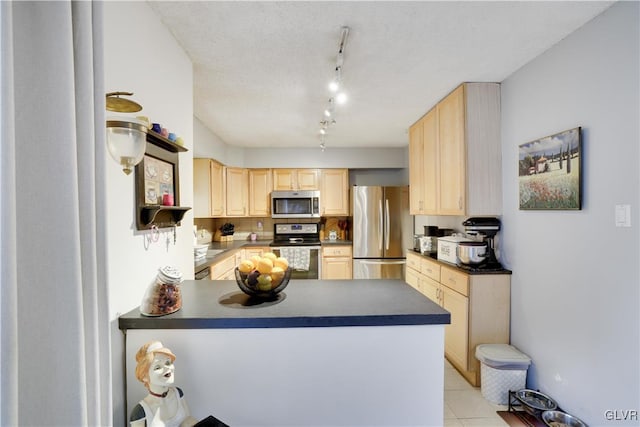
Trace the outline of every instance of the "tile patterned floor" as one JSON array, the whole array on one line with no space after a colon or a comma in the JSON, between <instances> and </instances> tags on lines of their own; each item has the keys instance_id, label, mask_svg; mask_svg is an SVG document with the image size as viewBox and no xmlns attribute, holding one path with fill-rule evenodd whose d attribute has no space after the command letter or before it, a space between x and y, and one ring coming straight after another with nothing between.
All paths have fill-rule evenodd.
<instances>
[{"instance_id":1,"label":"tile patterned floor","mask_svg":"<svg viewBox=\"0 0 640 427\"><path fill-rule=\"evenodd\" d=\"M444 381L444 427L481 426L501 427L508 426L496 412L498 410L506 410L507 406L493 404L482 397L480 388L474 387L469 384L448 361L445 360Z\"/></svg>"}]
</instances>

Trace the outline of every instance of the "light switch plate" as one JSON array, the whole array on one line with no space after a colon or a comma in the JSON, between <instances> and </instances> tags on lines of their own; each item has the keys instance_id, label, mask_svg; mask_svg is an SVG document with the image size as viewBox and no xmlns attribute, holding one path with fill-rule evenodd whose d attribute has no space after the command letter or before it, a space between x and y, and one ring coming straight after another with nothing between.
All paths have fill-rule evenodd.
<instances>
[{"instance_id":1,"label":"light switch plate","mask_svg":"<svg viewBox=\"0 0 640 427\"><path fill-rule=\"evenodd\" d=\"M630 223L631 218L630 205L627 204L623 205L615 205L615 221L616 227L631 227L631 221Z\"/></svg>"}]
</instances>

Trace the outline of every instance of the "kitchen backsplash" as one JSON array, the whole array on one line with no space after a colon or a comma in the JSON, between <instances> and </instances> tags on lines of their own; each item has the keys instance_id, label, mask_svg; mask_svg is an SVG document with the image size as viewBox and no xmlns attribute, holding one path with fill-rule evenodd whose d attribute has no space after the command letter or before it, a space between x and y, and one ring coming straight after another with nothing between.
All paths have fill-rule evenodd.
<instances>
[{"instance_id":1,"label":"kitchen backsplash","mask_svg":"<svg viewBox=\"0 0 640 427\"><path fill-rule=\"evenodd\" d=\"M216 230L226 223L232 223L234 226L234 240L250 240L250 234L254 232L258 235L257 240L273 240L273 233L274 223L303 223L308 222L315 223L319 220L289 219L255 218L194 218L194 224L197 228L197 238L198 244L203 244L210 243ZM343 217L341 218L322 218L322 222L330 220L347 219Z\"/></svg>"},{"instance_id":2,"label":"kitchen backsplash","mask_svg":"<svg viewBox=\"0 0 640 427\"><path fill-rule=\"evenodd\" d=\"M194 218L194 224L197 228L198 243L202 244L211 242L216 230L226 223L230 223L234 225L234 232L233 236L234 240L250 240L249 235L253 232L257 233L259 240L271 240L273 236L273 220L270 218Z\"/></svg>"}]
</instances>

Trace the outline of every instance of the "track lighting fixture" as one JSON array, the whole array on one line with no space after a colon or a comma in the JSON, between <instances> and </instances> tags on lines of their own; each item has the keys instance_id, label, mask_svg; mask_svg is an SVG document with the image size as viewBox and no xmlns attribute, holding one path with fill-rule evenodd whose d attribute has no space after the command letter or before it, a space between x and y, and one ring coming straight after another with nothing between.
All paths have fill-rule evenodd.
<instances>
[{"instance_id":1,"label":"track lighting fixture","mask_svg":"<svg viewBox=\"0 0 640 427\"><path fill-rule=\"evenodd\" d=\"M335 99L331 98L329 99L329 103L327 107L324 111L324 116L328 118L332 116L334 112L334 100Z\"/></svg>"},{"instance_id":2,"label":"track lighting fixture","mask_svg":"<svg viewBox=\"0 0 640 427\"><path fill-rule=\"evenodd\" d=\"M336 58L336 64L333 77L328 86L331 96L329 99L328 104L323 113L325 118L320 123L321 127L319 131L321 140L320 148L324 151L326 147L325 140L329 126L336 123L334 116L336 104L343 105L347 100L347 96L343 89L342 79L342 75L344 59L344 53L349 32L349 27L341 27L341 34L338 51Z\"/></svg>"}]
</instances>

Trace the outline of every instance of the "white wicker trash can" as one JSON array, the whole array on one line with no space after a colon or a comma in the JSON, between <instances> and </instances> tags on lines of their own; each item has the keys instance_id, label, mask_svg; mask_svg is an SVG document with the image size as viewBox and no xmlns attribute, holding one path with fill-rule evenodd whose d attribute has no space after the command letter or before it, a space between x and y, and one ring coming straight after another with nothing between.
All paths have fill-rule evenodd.
<instances>
[{"instance_id":1,"label":"white wicker trash can","mask_svg":"<svg viewBox=\"0 0 640 427\"><path fill-rule=\"evenodd\" d=\"M525 388L527 371L531 362L530 358L515 347L507 344L481 344L476 347L476 357L481 363L481 394L487 400L493 403L501 405L507 405L509 400L509 390L516 391Z\"/></svg>"}]
</instances>

